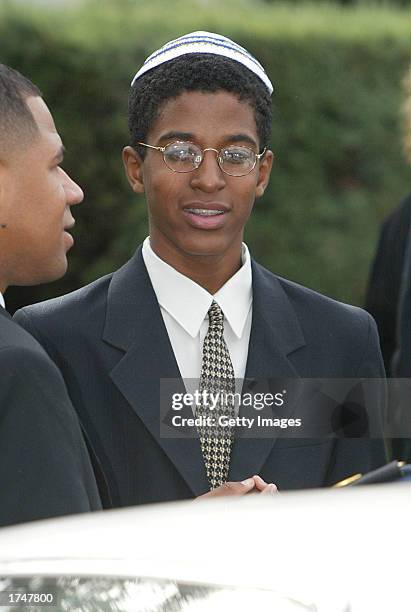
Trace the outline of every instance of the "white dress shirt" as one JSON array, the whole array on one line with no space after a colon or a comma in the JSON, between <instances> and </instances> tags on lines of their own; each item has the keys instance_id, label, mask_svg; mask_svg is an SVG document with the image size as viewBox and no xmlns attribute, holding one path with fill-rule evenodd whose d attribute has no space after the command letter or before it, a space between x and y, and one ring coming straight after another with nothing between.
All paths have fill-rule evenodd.
<instances>
[{"instance_id":1,"label":"white dress shirt","mask_svg":"<svg viewBox=\"0 0 411 612\"><path fill-rule=\"evenodd\" d=\"M242 251L242 267L213 295L186 276L176 270L157 256L151 248L149 237L143 242L142 255L161 310L162 315L180 372L188 392L193 392L197 387L201 372L202 348L209 324L208 311L214 299L224 312L224 338L230 354L236 379L243 379L245 374L252 317L252 275L250 255L247 247L243 242Z\"/></svg>"},{"instance_id":2,"label":"white dress shirt","mask_svg":"<svg viewBox=\"0 0 411 612\"><path fill-rule=\"evenodd\" d=\"M3 296L1 292L0 293L0 306L4 308L5 310L5 301Z\"/></svg>"}]
</instances>

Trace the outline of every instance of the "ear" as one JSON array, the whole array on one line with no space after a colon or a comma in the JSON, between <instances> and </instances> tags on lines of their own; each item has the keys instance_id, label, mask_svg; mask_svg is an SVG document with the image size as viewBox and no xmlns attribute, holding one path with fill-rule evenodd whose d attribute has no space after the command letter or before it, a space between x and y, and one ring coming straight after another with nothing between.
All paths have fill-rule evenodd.
<instances>
[{"instance_id":1,"label":"ear","mask_svg":"<svg viewBox=\"0 0 411 612\"><path fill-rule=\"evenodd\" d=\"M263 195L266 188L269 182L272 167L274 159L274 155L272 151L268 149L259 163L259 169L257 185L256 186L255 197L259 198Z\"/></svg>"},{"instance_id":2,"label":"ear","mask_svg":"<svg viewBox=\"0 0 411 612\"><path fill-rule=\"evenodd\" d=\"M143 161L138 153L130 145L123 148L122 154L123 162L127 178L134 192L140 194L145 192L143 176Z\"/></svg>"}]
</instances>

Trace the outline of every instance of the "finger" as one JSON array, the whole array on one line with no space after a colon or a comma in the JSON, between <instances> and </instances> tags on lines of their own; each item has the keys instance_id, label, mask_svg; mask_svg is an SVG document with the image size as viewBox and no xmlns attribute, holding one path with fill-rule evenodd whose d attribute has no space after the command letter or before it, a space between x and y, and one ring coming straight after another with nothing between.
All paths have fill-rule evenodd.
<instances>
[{"instance_id":1,"label":"finger","mask_svg":"<svg viewBox=\"0 0 411 612\"><path fill-rule=\"evenodd\" d=\"M239 496L244 495L248 493L255 488L255 483L253 478L249 478L245 480L240 482L227 482L213 490L209 492L198 497L197 499L201 499L214 497L231 496Z\"/></svg>"},{"instance_id":2,"label":"finger","mask_svg":"<svg viewBox=\"0 0 411 612\"><path fill-rule=\"evenodd\" d=\"M262 491L267 487L268 483L265 482L260 476L256 475L253 476L256 488L260 491Z\"/></svg>"},{"instance_id":3,"label":"finger","mask_svg":"<svg viewBox=\"0 0 411 612\"><path fill-rule=\"evenodd\" d=\"M272 483L269 483L261 493L261 495L276 495L278 494L278 490L276 485Z\"/></svg>"},{"instance_id":4,"label":"finger","mask_svg":"<svg viewBox=\"0 0 411 612\"><path fill-rule=\"evenodd\" d=\"M222 485L214 490L217 496L223 496L244 495L254 489L255 483L253 478L249 478L245 480L240 482L227 482Z\"/></svg>"}]
</instances>

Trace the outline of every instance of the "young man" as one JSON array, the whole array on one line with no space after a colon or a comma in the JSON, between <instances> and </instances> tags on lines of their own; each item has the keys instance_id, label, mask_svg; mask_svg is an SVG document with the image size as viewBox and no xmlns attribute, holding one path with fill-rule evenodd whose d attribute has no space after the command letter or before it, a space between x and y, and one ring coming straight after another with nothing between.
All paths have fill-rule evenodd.
<instances>
[{"instance_id":1,"label":"young man","mask_svg":"<svg viewBox=\"0 0 411 612\"><path fill-rule=\"evenodd\" d=\"M208 375L224 379L227 389L233 389L233 379L381 377L383 370L374 321L362 310L341 304L276 276L252 261L242 235L256 198L262 196L269 180L273 157L269 147L271 124L271 84L261 65L245 50L223 36L198 31L171 42L150 56L133 80L129 108L130 145L124 149L123 160L130 185L137 194L146 193L150 235L129 262L115 272L70 295L20 311L16 318L38 338L63 372L74 405L102 464L114 506L188 498L198 496L269 492L281 489L330 485L354 472L371 470L385 462L384 441L365 439L320 439L223 437L221 443L206 435L176 439L160 435L160 380L167 379L200 379L200 389Z\"/></svg>"},{"instance_id":2,"label":"young man","mask_svg":"<svg viewBox=\"0 0 411 612\"><path fill-rule=\"evenodd\" d=\"M67 267L66 253L74 242L68 231L74 224L70 207L83 201L83 193L61 167L64 149L51 115L38 90L30 81L9 67L0 64L0 370L0 487L1 493L0 526L37 519L101 508L95 480L76 414L70 402L61 374L39 343L11 319L5 309L3 294L9 285L25 285L51 281L63 275Z\"/></svg>"}]
</instances>

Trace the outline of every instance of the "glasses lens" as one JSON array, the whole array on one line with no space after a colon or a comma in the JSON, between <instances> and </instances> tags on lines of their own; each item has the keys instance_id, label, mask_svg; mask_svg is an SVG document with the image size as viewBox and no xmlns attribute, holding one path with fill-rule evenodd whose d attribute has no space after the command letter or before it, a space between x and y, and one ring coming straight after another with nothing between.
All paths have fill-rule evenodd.
<instances>
[{"instance_id":1,"label":"glasses lens","mask_svg":"<svg viewBox=\"0 0 411 612\"><path fill-rule=\"evenodd\" d=\"M189 172L198 167L201 161L202 157L201 149L191 143L177 141L166 146L163 154L166 165L172 170L176 172Z\"/></svg>"},{"instance_id":2,"label":"glasses lens","mask_svg":"<svg viewBox=\"0 0 411 612\"><path fill-rule=\"evenodd\" d=\"M223 171L232 176L243 176L252 171L256 163L256 155L254 151L246 147L238 146L230 146L220 150L220 161Z\"/></svg>"}]
</instances>

